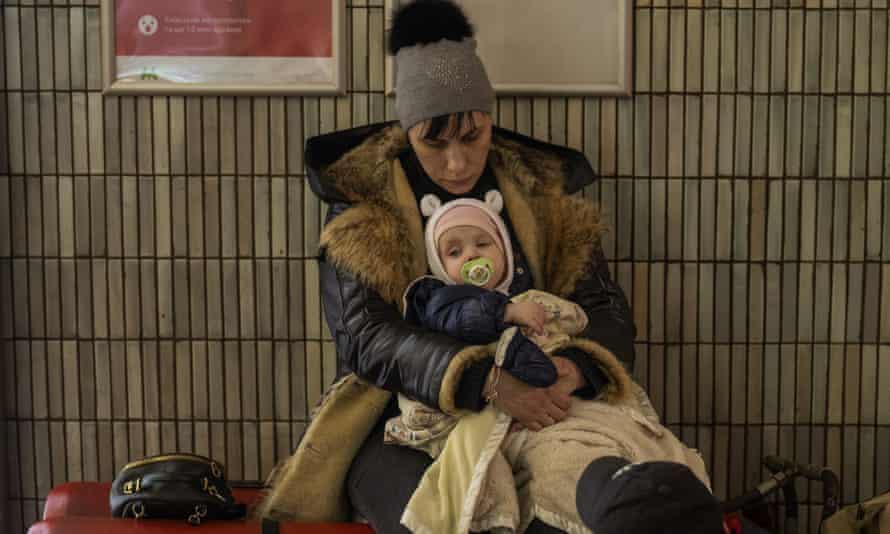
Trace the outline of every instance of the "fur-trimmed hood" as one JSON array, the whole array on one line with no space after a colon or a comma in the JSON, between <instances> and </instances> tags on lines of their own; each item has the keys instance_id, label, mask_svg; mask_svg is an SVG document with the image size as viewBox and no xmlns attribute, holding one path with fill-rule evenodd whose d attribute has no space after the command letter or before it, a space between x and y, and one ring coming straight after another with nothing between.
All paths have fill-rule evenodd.
<instances>
[{"instance_id":1,"label":"fur-trimmed hood","mask_svg":"<svg viewBox=\"0 0 890 534\"><path fill-rule=\"evenodd\" d=\"M400 152L408 148L407 136L398 125L397 120L363 126L312 137L307 141L305 157L310 187L319 198L326 202L347 201L345 195L337 189L337 177L328 172L331 165L356 148L386 130L393 130L383 136L392 140L388 147L379 147L378 153L394 157ZM577 150L537 140L510 130L493 127L493 139L502 139L535 151L535 155L548 154L551 158L559 160L562 164L563 186L566 193L572 194L591 184L596 178L596 174L585 156ZM529 151L528 156L534 155Z\"/></svg>"},{"instance_id":2,"label":"fur-trimmed hood","mask_svg":"<svg viewBox=\"0 0 890 534\"><path fill-rule=\"evenodd\" d=\"M355 275L364 283L378 291L388 302L397 303L410 282L428 272L420 214L412 191L399 162L398 155L409 147L405 132L396 124L385 124L315 139L306 146L312 190L326 202L346 202L351 206L324 228L320 241L324 254L334 265ZM539 287L561 296L572 290L602 231L599 215L592 205L566 193L572 193L593 182L594 174L583 155L573 150L543 143L503 130L495 129L489 163L494 172L513 226Z\"/></svg>"}]
</instances>

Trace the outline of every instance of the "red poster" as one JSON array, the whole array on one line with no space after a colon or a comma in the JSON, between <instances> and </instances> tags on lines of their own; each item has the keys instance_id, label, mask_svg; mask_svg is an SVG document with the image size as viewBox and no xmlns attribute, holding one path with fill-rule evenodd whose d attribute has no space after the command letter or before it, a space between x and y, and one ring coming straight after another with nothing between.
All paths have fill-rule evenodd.
<instances>
[{"instance_id":1,"label":"red poster","mask_svg":"<svg viewBox=\"0 0 890 534\"><path fill-rule=\"evenodd\" d=\"M333 57L332 0L115 0L116 56L238 57L303 58L329 58Z\"/></svg>"}]
</instances>

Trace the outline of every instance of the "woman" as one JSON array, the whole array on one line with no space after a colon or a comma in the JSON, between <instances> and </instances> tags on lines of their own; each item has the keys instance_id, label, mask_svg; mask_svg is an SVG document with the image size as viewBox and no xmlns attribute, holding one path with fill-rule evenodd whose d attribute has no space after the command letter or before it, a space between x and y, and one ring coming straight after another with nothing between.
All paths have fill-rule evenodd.
<instances>
[{"instance_id":1,"label":"woman","mask_svg":"<svg viewBox=\"0 0 890 534\"><path fill-rule=\"evenodd\" d=\"M397 412L392 392L401 393L452 415L480 411L486 404L486 397L523 427L536 432L564 419L575 397L592 398L617 383L613 374L633 369L635 328L622 290L611 280L599 241L601 230L596 211L572 194L593 181L593 172L583 155L499 129L492 126L494 93L475 50L471 27L459 8L445 0L419 0L401 9L395 16L390 44L398 68L396 110L400 123L370 126L309 139L306 156L313 191L330 206L321 239L321 281L325 314L337 347L340 380L327 391L297 452L270 477L274 486L260 513L304 521L349 520L353 511L369 521L378 533L405 532L399 518L432 459L415 450L383 444L383 423ZM426 331L401 319L401 295L411 281L428 272L419 203L424 194L433 193L444 202L457 198L481 198L494 188L504 197L503 216L514 244L515 272L510 294L534 288L549 291L580 305L589 317L585 348L567 347L556 355L557 382L546 388L530 387L507 372L496 373L489 347L469 346L445 335ZM559 532L537 519L526 532Z\"/></svg>"}]
</instances>

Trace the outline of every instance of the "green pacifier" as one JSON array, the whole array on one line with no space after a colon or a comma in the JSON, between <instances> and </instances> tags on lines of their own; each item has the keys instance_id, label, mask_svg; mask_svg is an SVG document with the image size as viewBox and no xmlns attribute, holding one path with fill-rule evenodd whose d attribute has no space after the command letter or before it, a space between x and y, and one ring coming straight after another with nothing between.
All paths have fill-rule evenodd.
<instances>
[{"instance_id":1,"label":"green pacifier","mask_svg":"<svg viewBox=\"0 0 890 534\"><path fill-rule=\"evenodd\" d=\"M494 273L493 263L491 259L482 257L466 262L461 269L461 277L464 282L477 286L484 286L491 278Z\"/></svg>"}]
</instances>

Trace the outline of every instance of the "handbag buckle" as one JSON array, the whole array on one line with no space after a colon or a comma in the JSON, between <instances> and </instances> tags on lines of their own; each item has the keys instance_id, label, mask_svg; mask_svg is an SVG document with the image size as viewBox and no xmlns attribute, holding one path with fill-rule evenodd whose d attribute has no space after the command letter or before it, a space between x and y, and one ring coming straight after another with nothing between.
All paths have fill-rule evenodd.
<instances>
[{"instance_id":1,"label":"handbag buckle","mask_svg":"<svg viewBox=\"0 0 890 534\"><path fill-rule=\"evenodd\" d=\"M145 508L143 502L135 502L131 507L132 514L135 519L139 519L146 516Z\"/></svg>"},{"instance_id":2,"label":"handbag buckle","mask_svg":"<svg viewBox=\"0 0 890 534\"><path fill-rule=\"evenodd\" d=\"M223 502L226 502L226 498L220 494L218 490L215 485L210 485L207 477L202 478L202 489L210 495L218 499Z\"/></svg>"},{"instance_id":3,"label":"handbag buckle","mask_svg":"<svg viewBox=\"0 0 890 534\"><path fill-rule=\"evenodd\" d=\"M189 516L189 524L197 526L201 524L201 522L207 515L207 507L202 504L195 504L195 513Z\"/></svg>"},{"instance_id":4,"label":"handbag buckle","mask_svg":"<svg viewBox=\"0 0 890 534\"><path fill-rule=\"evenodd\" d=\"M188 522L192 525L196 526L200 525L203 519L207 514L207 510L206 505L200 504L195 506L194 513L188 517Z\"/></svg>"},{"instance_id":5,"label":"handbag buckle","mask_svg":"<svg viewBox=\"0 0 890 534\"><path fill-rule=\"evenodd\" d=\"M131 480L124 483L122 490L124 494L129 495L141 491L141 478L136 478L138 479Z\"/></svg>"}]
</instances>

